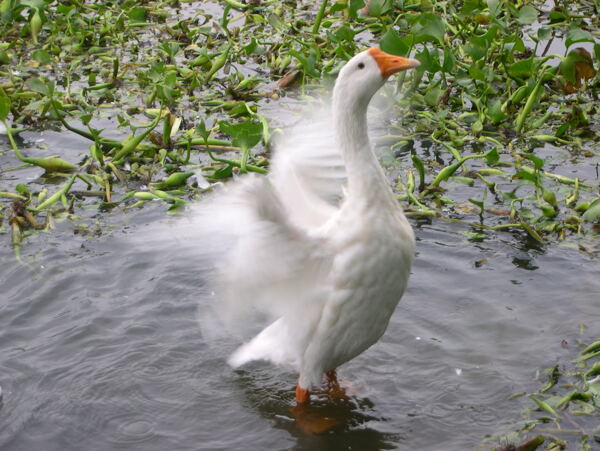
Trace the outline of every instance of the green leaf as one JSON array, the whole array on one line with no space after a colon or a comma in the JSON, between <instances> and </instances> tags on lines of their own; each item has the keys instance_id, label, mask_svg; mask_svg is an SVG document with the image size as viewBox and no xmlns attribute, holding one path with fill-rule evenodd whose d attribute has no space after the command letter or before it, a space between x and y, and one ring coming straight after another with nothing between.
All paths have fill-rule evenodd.
<instances>
[{"instance_id":1,"label":"green leaf","mask_svg":"<svg viewBox=\"0 0 600 451\"><path fill-rule=\"evenodd\" d=\"M20 4L29 7L33 9L39 9L43 10L46 6L46 4L44 0L20 0Z\"/></svg>"},{"instance_id":2,"label":"green leaf","mask_svg":"<svg viewBox=\"0 0 600 451\"><path fill-rule=\"evenodd\" d=\"M569 16L561 11L554 10L550 12L548 18L549 16L550 23L553 24L564 22L569 18Z\"/></svg>"},{"instance_id":3,"label":"green leaf","mask_svg":"<svg viewBox=\"0 0 600 451\"><path fill-rule=\"evenodd\" d=\"M145 22L147 18L147 12L146 8L142 7L134 7L129 11L127 15L130 20L136 22Z\"/></svg>"},{"instance_id":4,"label":"green leaf","mask_svg":"<svg viewBox=\"0 0 600 451\"><path fill-rule=\"evenodd\" d=\"M415 58L420 61L421 65L418 70L434 73L442 70L437 57L437 53L430 53L428 48L424 47L422 52L418 53Z\"/></svg>"},{"instance_id":5,"label":"green leaf","mask_svg":"<svg viewBox=\"0 0 600 451\"><path fill-rule=\"evenodd\" d=\"M44 50L39 49L34 51L33 50L32 55L33 59L41 63L42 64L48 64L51 62L51 58L49 54L49 53Z\"/></svg>"},{"instance_id":6,"label":"green leaf","mask_svg":"<svg viewBox=\"0 0 600 451\"><path fill-rule=\"evenodd\" d=\"M352 42L356 33L356 32L347 26L343 25L345 26L340 27L334 34L336 39L340 42L346 41L347 42Z\"/></svg>"},{"instance_id":7,"label":"green leaf","mask_svg":"<svg viewBox=\"0 0 600 451\"><path fill-rule=\"evenodd\" d=\"M552 29L548 27L540 27L537 32L537 39L541 41L547 40L551 38L552 36Z\"/></svg>"},{"instance_id":8,"label":"green leaf","mask_svg":"<svg viewBox=\"0 0 600 451\"><path fill-rule=\"evenodd\" d=\"M22 184L17 184L15 187L15 191L27 197L30 197L30 192L26 185Z\"/></svg>"},{"instance_id":9,"label":"green leaf","mask_svg":"<svg viewBox=\"0 0 600 451\"><path fill-rule=\"evenodd\" d=\"M525 79L529 78L532 74L533 68L533 58L534 57L519 61L509 66L508 71L509 75L514 78Z\"/></svg>"},{"instance_id":10,"label":"green leaf","mask_svg":"<svg viewBox=\"0 0 600 451\"><path fill-rule=\"evenodd\" d=\"M595 42L593 35L587 31L583 30L579 28L570 28L567 34L565 41L566 48L569 48L572 44L580 42Z\"/></svg>"},{"instance_id":11,"label":"green leaf","mask_svg":"<svg viewBox=\"0 0 600 451\"><path fill-rule=\"evenodd\" d=\"M480 210L479 214L482 214L484 210L484 203L485 202L470 198L467 200L481 209Z\"/></svg>"},{"instance_id":12,"label":"green leaf","mask_svg":"<svg viewBox=\"0 0 600 451\"><path fill-rule=\"evenodd\" d=\"M532 154L520 154L522 157L527 159L533 162L534 164L535 169L539 169L538 170L542 168L544 164L544 160Z\"/></svg>"},{"instance_id":13,"label":"green leaf","mask_svg":"<svg viewBox=\"0 0 600 451\"><path fill-rule=\"evenodd\" d=\"M487 116L494 125L498 124L509 116L503 112L501 108L503 103L498 99L494 100L489 106L486 111Z\"/></svg>"},{"instance_id":14,"label":"green leaf","mask_svg":"<svg viewBox=\"0 0 600 451\"><path fill-rule=\"evenodd\" d=\"M415 25L412 30L418 42L433 41L441 45L443 44L445 32L445 26L443 21L439 15L427 12L420 15Z\"/></svg>"},{"instance_id":15,"label":"green leaf","mask_svg":"<svg viewBox=\"0 0 600 451\"><path fill-rule=\"evenodd\" d=\"M11 104L9 99L6 94L2 88L0 88L0 121L6 121L7 118L10 111Z\"/></svg>"},{"instance_id":16,"label":"green leaf","mask_svg":"<svg viewBox=\"0 0 600 451\"><path fill-rule=\"evenodd\" d=\"M267 20L270 25L275 29L279 31L281 31L285 29L285 24L281 17L273 13L271 13L267 16Z\"/></svg>"},{"instance_id":17,"label":"green leaf","mask_svg":"<svg viewBox=\"0 0 600 451\"><path fill-rule=\"evenodd\" d=\"M262 136L263 127L261 123L256 123L250 120L248 120L241 123L233 124L223 121L219 122L219 128L221 132L231 136L233 145L245 149L250 149L256 145L260 140Z\"/></svg>"},{"instance_id":18,"label":"green leaf","mask_svg":"<svg viewBox=\"0 0 600 451\"><path fill-rule=\"evenodd\" d=\"M538 185L538 177L535 175L531 173L524 171L520 171L515 174L514 174L512 178L514 179L518 179L530 181L534 183L536 185Z\"/></svg>"},{"instance_id":19,"label":"green leaf","mask_svg":"<svg viewBox=\"0 0 600 451\"><path fill-rule=\"evenodd\" d=\"M485 56L487 52L488 46L488 41L484 37L478 36L474 36L469 39L469 43L463 47L464 51L475 61L479 60Z\"/></svg>"},{"instance_id":20,"label":"green leaf","mask_svg":"<svg viewBox=\"0 0 600 451\"><path fill-rule=\"evenodd\" d=\"M369 16L375 17L379 17L387 13L391 9L392 5L392 0L370 0L367 5L367 12Z\"/></svg>"},{"instance_id":21,"label":"green leaf","mask_svg":"<svg viewBox=\"0 0 600 451\"><path fill-rule=\"evenodd\" d=\"M25 82L25 86L29 89L35 92L48 96L52 94L53 88L50 82L46 82L39 78L34 77L29 79Z\"/></svg>"},{"instance_id":22,"label":"green leaf","mask_svg":"<svg viewBox=\"0 0 600 451\"><path fill-rule=\"evenodd\" d=\"M442 69L444 73L449 73L453 71L455 69L456 65L456 61L454 57L454 56L449 48L445 48L444 51L444 60L442 65Z\"/></svg>"},{"instance_id":23,"label":"green leaf","mask_svg":"<svg viewBox=\"0 0 600 451\"><path fill-rule=\"evenodd\" d=\"M487 2L488 8L492 17L496 17L501 11L501 7L500 2L499 0L487 0Z\"/></svg>"},{"instance_id":24,"label":"green leaf","mask_svg":"<svg viewBox=\"0 0 600 451\"><path fill-rule=\"evenodd\" d=\"M357 14L359 10L363 8L365 5L365 1L363 0L350 0L348 9L349 11L349 16L352 18L356 18L358 14Z\"/></svg>"},{"instance_id":25,"label":"green leaf","mask_svg":"<svg viewBox=\"0 0 600 451\"><path fill-rule=\"evenodd\" d=\"M444 91L439 85L440 84L435 84L428 89L424 96L424 99L427 105L433 108L437 106L439 102L439 100L442 95Z\"/></svg>"},{"instance_id":26,"label":"green leaf","mask_svg":"<svg viewBox=\"0 0 600 451\"><path fill-rule=\"evenodd\" d=\"M537 404L539 408L549 413L554 416L559 416L556 412L550 405L545 402L538 399L531 395L529 397Z\"/></svg>"},{"instance_id":27,"label":"green leaf","mask_svg":"<svg viewBox=\"0 0 600 451\"><path fill-rule=\"evenodd\" d=\"M298 59L300 63L305 74L311 77L315 78L319 78L320 74L316 69L316 63L320 56L317 50L313 47L311 47L308 55L305 55L302 53L293 49L289 51L290 55Z\"/></svg>"},{"instance_id":28,"label":"green leaf","mask_svg":"<svg viewBox=\"0 0 600 451\"><path fill-rule=\"evenodd\" d=\"M600 217L600 198L597 198L591 203L589 207L583 215L583 219L589 222L593 222L597 221Z\"/></svg>"},{"instance_id":29,"label":"green leaf","mask_svg":"<svg viewBox=\"0 0 600 451\"><path fill-rule=\"evenodd\" d=\"M486 163L490 166L492 166L497 163L500 159L500 157L496 147L495 146L492 150L485 154Z\"/></svg>"},{"instance_id":30,"label":"green leaf","mask_svg":"<svg viewBox=\"0 0 600 451\"><path fill-rule=\"evenodd\" d=\"M565 79L571 83L576 83L576 68L575 63L582 59L576 52L572 51L560 62L559 67L559 72Z\"/></svg>"},{"instance_id":31,"label":"green leaf","mask_svg":"<svg viewBox=\"0 0 600 451\"><path fill-rule=\"evenodd\" d=\"M381 40L378 46L384 51L391 54L401 56L406 56L410 50L410 47L402 40L398 34L394 29L390 27Z\"/></svg>"},{"instance_id":32,"label":"green leaf","mask_svg":"<svg viewBox=\"0 0 600 451\"><path fill-rule=\"evenodd\" d=\"M527 25L531 24L536 21L538 16L538 12L535 8L530 5L524 5L519 11L517 18L517 22L523 25Z\"/></svg>"}]
</instances>

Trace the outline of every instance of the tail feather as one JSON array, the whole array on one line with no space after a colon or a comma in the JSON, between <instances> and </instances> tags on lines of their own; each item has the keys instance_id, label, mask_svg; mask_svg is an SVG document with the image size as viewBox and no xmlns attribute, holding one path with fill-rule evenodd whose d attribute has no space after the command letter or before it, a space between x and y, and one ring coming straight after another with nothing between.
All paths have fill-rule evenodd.
<instances>
[{"instance_id":1,"label":"tail feather","mask_svg":"<svg viewBox=\"0 0 600 451\"><path fill-rule=\"evenodd\" d=\"M264 329L250 341L237 348L228 360L229 365L236 368L249 362L259 360L264 360L272 362L276 364L298 370L300 358L297 351L293 350L289 345L289 338L287 335L287 329L282 317Z\"/></svg>"}]
</instances>

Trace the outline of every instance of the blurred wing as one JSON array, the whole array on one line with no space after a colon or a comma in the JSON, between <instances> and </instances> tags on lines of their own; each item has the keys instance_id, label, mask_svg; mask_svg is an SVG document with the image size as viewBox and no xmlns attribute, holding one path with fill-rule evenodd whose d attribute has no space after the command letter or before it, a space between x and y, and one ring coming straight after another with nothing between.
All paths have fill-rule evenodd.
<instances>
[{"instance_id":1,"label":"blurred wing","mask_svg":"<svg viewBox=\"0 0 600 451\"><path fill-rule=\"evenodd\" d=\"M259 325L247 319L262 315L262 319L274 320L281 317L311 309L321 299L319 291L324 284L324 277L329 273L330 257L326 243L291 223L284 207L267 177L247 175L239 179L208 202L196 205L193 216L197 226L196 233L204 236L203 241L224 243L218 264L215 290L223 316L233 325L247 329Z\"/></svg>"},{"instance_id":2,"label":"blurred wing","mask_svg":"<svg viewBox=\"0 0 600 451\"><path fill-rule=\"evenodd\" d=\"M288 131L276 143L274 156L271 167L270 177L292 222L302 227L310 228L319 226L326 222L338 208L344 195L343 188L346 182L346 169L336 142L332 117L329 110L322 109L306 117Z\"/></svg>"}]
</instances>

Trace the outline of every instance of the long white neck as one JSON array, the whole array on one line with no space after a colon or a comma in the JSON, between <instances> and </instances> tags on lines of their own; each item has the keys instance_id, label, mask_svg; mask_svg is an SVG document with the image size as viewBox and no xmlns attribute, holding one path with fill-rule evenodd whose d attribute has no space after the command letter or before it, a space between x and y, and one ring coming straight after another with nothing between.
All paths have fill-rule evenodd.
<instances>
[{"instance_id":1,"label":"long white neck","mask_svg":"<svg viewBox=\"0 0 600 451\"><path fill-rule=\"evenodd\" d=\"M367 117L367 109L371 95L366 95L362 98L348 92L347 88L342 84L336 84L333 95L333 108L334 122L338 144L345 162L348 180L347 197L353 201L380 202L393 199L393 193L382 169L371 147L368 136Z\"/></svg>"}]
</instances>

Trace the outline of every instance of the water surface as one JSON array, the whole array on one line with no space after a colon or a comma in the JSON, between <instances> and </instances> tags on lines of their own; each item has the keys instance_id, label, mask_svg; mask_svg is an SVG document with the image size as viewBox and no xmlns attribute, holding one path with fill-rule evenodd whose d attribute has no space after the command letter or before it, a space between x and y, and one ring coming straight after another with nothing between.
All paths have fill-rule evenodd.
<instances>
[{"instance_id":1,"label":"water surface","mask_svg":"<svg viewBox=\"0 0 600 451\"><path fill-rule=\"evenodd\" d=\"M598 261L570 245L539 246L520 233L493 233L482 241L468 241L462 224L414 222L419 248L409 286L381 342L339 370L340 377L352 385L350 400L336 404L321 402L314 408L339 419L342 424L320 436L305 435L297 427L290 413L296 376L262 362L234 372L224 362L235 340L215 340L201 330L203 307L198 294L206 282L202 263L190 260L175 248L167 255L133 240L153 222L164 219L163 203L138 211L88 212L87 224L97 223L102 233L76 233L69 220L58 224L54 232L29 238L22 254L29 267L16 263L5 234L0 259L0 384L4 392L0 413L0 446L3 450L208 449L470 449L479 444L486 435L509 429L520 420L520 411L531 403L528 399L508 399L512 393L535 390L541 383L534 380L536 370L569 361L578 350L577 340L600 336L598 316L600 284ZM583 336L578 335L581 324L588 326Z\"/></svg>"}]
</instances>

